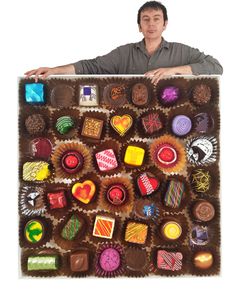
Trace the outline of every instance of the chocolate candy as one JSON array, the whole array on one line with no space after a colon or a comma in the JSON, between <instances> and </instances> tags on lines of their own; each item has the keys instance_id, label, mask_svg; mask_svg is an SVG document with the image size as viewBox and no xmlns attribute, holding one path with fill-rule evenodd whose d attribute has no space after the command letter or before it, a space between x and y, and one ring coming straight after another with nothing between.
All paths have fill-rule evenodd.
<instances>
[{"instance_id":1,"label":"chocolate candy","mask_svg":"<svg viewBox=\"0 0 236 289\"><path fill-rule=\"evenodd\" d=\"M136 83L132 88L132 93L131 97L133 104L139 107L142 107L148 104L149 100L149 95L147 87L142 83Z\"/></svg>"},{"instance_id":2,"label":"chocolate candy","mask_svg":"<svg viewBox=\"0 0 236 289\"><path fill-rule=\"evenodd\" d=\"M140 147L134 146L129 145L126 150L124 160L125 163L132 166L141 166L143 162L145 153L145 151L144 149Z\"/></svg>"},{"instance_id":3,"label":"chocolate candy","mask_svg":"<svg viewBox=\"0 0 236 289\"><path fill-rule=\"evenodd\" d=\"M158 113L154 112L153 112L141 118L143 128L146 134L151 135L156 132L157 132L163 128L163 124Z\"/></svg>"},{"instance_id":4,"label":"chocolate candy","mask_svg":"<svg viewBox=\"0 0 236 289\"><path fill-rule=\"evenodd\" d=\"M131 116L127 114L121 116L117 115L116 115L112 117L110 122L112 127L120 136L124 136L129 130L132 126L133 122L133 120Z\"/></svg>"},{"instance_id":5,"label":"chocolate candy","mask_svg":"<svg viewBox=\"0 0 236 289\"><path fill-rule=\"evenodd\" d=\"M212 182L210 172L204 169L196 169L192 171L190 179L191 185L193 190L197 193L205 193L208 191L209 191L211 183Z\"/></svg>"},{"instance_id":6,"label":"chocolate candy","mask_svg":"<svg viewBox=\"0 0 236 289\"><path fill-rule=\"evenodd\" d=\"M145 173L141 173L137 178L137 184L140 192L142 196L144 196L149 195L158 190L159 186L160 186L160 182L152 173L148 172L143 172Z\"/></svg>"},{"instance_id":7,"label":"chocolate candy","mask_svg":"<svg viewBox=\"0 0 236 289\"><path fill-rule=\"evenodd\" d=\"M20 198L20 210L23 215L30 216L36 215L38 216L45 212L45 208L46 210L43 199L44 193L44 189L40 187L28 186L24 186L21 191Z\"/></svg>"},{"instance_id":8,"label":"chocolate candy","mask_svg":"<svg viewBox=\"0 0 236 289\"><path fill-rule=\"evenodd\" d=\"M161 165L162 166L167 167L172 166L177 163L178 157L177 152L175 148L175 147L170 144L161 144L157 149L157 153L156 151L157 157L156 155L157 160Z\"/></svg>"},{"instance_id":9,"label":"chocolate candy","mask_svg":"<svg viewBox=\"0 0 236 289\"><path fill-rule=\"evenodd\" d=\"M210 221L214 218L215 214L215 209L213 205L209 202L204 200L198 200L194 205L192 210L193 214L196 219L196 220L206 222Z\"/></svg>"},{"instance_id":10,"label":"chocolate candy","mask_svg":"<svg viewBox=\"0 0 236 289\"><path fill-rule=\"evenodd\" d=\"M170 180L167 190L165 194L164 202L166 206L173 208L179 208L185 188L185 186L183 182L176 180Z\"/></svg>"},{"instance_id":11,"label":"chocolate candy","mask_svg":"<svg viewBox=\"0 0 236 289\"><path fill-rule=\"evenodd\" d=\"M63 116L59 118L58 117L56 124L56 128L58 132L62 135L63 135L69 132L74 125L74 123L73 119L69 116Z\"/></svg>"},{"instance_id":12,"label":"chocolate candy","mask_svg":"<svg viewBox=\"0 0 236 289\"><path fill-rule=\"evenodd\" d=\"M173 241L179 239L182 233L182 228L180 224L178 222L174 221L166 221L162 224L161 229L161 233L164 239L168 240L169 241Z\"/></svg>"},{"instance_id":13,"label":"chocolate candy","mask_svg":"<svg viewBox=\"0 0 236 289\"><path fill-rule=\"evenodd\" d=\"M92 199L95 193L96 189L96 187L93 181L89 180L86 180L82 183L78 182L73 185L72 190L72 194L76 199L85 204L88 204Z\"/></svg>"},{"instance_id":14,"label":"chocolate candy","mask_svg":"<svg viewBox=\"0 0 236 289\"><path fill-rule=\"evenodd\" d=\"M178 271L182 269L182 262L183 256L181 252L174 252L163 250L158 250L157 253L157 268L159 269L171 271Z\"/></svg>"},{"instance_id":15,"label":"chocolate candy","mask_svg":"<svg viewBox=\"0 0 236 289\"><path fill-rule=\"evenodd\" d=\"M47 196L49 203L50 208L51 210L56 209L60 209L66 207L67 203L64 190L60 191L56 191L52 193L48 193Z\"/></svg>"},{"instance_id":16,"label":"chocolate candy","mask_svg":"<svg viewBox=\"0 0 236 289\"><path fill-rule=\"evenodd\" d=\"M139 271L143 269L146 265L147 261L147 255L145 250L138 249L132 248L128 248L125 253L126 265L129 270L135 271Z\"/></svg>"},{"instance_id":17,"label":"chocolate candy","mask_svg":"<svg viewBox=\"0 0 236 289\"><path fill-rule=\"evenodd\" d=\"M29 151L32 156L36 158L41 159L48 160L50 157L52 150L52 145L51 141L47 138L34 138L29 144Z\"/></svg>"},{"instance_id":18,"label":"chocolate candy","mask_svg":"<svg viewBox=\"0 0 236 289\"><path fill-rule=\"evenodd\" d=\"M128 242L138 244L145 244L147 238L148 230L148 225L140 223L129 221L131 222L128 222L125 233L125 241Z\"/></svg>"},{"instance_id":19,"label":"chocolate candy","mask_svg":"<svg viewBox=\"0 0 236 289\"><path fill-rule=\"evenodd\" d=\"M36 219L32 219L26 223L24 232L25 238L29 243L37 243L41 241L44 236L44 226L42 222L40 220Z\"/></svg>"},{"instance_id":20,"label":"chocolate candy","mask_svg":"<svg viewBox=\"0 0 236 289\"><path fill-rule=\"evenodd\" d=\"M121 259L119 251L114 248L107 248L103 250L99 258L99 263L102 269L106 272L112 272L116 270L120 267L121 261Z\"/></svg>"},{"instance_id":21,"label":"chocolate candy","mask_svg":"<svg viewBox=\"0 0 236 289\"><path fill-rule=\"evenodd\" d=\"M146 220L155 219L159 217L159 210L157 206L153 201L146 199L140 199L136 201L134 207L134 212L137 217Z\"/></svg>"},{"instance_id":22,"label":"chocolate candy","mask_svg":"<svg viewBox=\"0 0 236 289\"><path fill-rule=\"evenodd\" d=\"M193 227L191 232L190 235L190 244L193 245L197 245L201 246L205 245L209 242L208 227L204 226L200 226L198 225Z\"/></svg>"},{"instance_id":23,"label":"chocolate candy","mask_svg":"<svg viewBox=\"0 0 236 289\"><path fill-rule=\"evenodd\" d=\"M109 171L114 169L118 167L118 163L114 152L113 149L109 149L102 151L95 154L96 159L99 170L103 172Z\"/></svg>"},{"instance_id":24,"label":"chocolate candy","mask_svg":"<svg viewBox=\"0 0 236 289\"><path fill-rule=\"evenodd\" d=\"M108 188L107 195L107 200L112 204L117 206L123 204L125 202L126 198L126 191L125 187L121 184L114 184Z\"/></svg>"},{"instance_id":25,"label":"chocolate candy","mask_svg":"<svg viewBox=\"0 0 236 289\"><path fill-rule=\"evenodd\" d=\"M72 272L86 272L89 268L89 255L88 251L84 251L86 250L82 251L76 252L70 254L70 267Z\"/></svg>"},{"instance_id":26,"label":"chocolate candy","mask_svg":"<svg viewBox=\"0 0 236 289\"><path fill-rule=\"evenodd\" d=\"M58 270L59 266L59 256L57 255L31 255L33 256L29 256L27 260L27 270L30 271L45 271Z\"/></svg>"},{"instance_id":27,"label":"chocolate candy","mask_svg":"<svg viewBox=\"0 0 236 289\"><path fill-rule=\"evenodd\" d=\"M184 136L188 134L191 130L192 126L192 122L190 118L188 116L184 115L176 115L172 121L172 130L175 135L180 136Z\"/></svg>"},{"instance_id":28,"label":"chocolate candy","mask_svg":"<svg viewBox=\"0 0 236 289\"><path fill-rule=\"evenodd\" d=\"M160 97L161 102L165 105L171 105L175 103L180 97L180 91L178 87L172 86L167 86L169 87L165 87L162 91Z\"/></svg>"},{"instance_id":29,"label":"chocolate candy","mask_svg":"<svg viewBox=\"0 0 236 289\"><path fill-rule=\"evenodd\" d=\"M33 162L28 162L24 163L23 168L23 180L26 181L42 181L46 179L50 176L49 164L47 162L41 161L37 161Z\"/></svg>"},{"instance_id":30,"label":"chocolate candy","mask_svg":"<svg viewBox=\"0 0 236 289\"><path fill-rule=\"evenodd\" d=\"M198 105L200 106L206 104L210 102L212 96L211 89L208 85L204 84L199 84L195 86L192 93L193 98L193 102Z\"/></svg>"},{"instance_id":31,"label":"chocolate candy","mask_svg":"<svg viewBox=\"0 0 236 289\"><path fill-rule=\"evenodd\" d=\"M60 108L73 106L75 104L74 97L74 88L68 85L60 84L53 88L50 98L51 98L51 104L53 107Z\"/></svg>"},{"instance_id":32,"label":"chocolate candy","mask_svg":"<svg viewBox=\"0 0 236 289\"><path fill-rule=\"evenodd\" d=\"M206 133L212 131L214 127L214 121L213 117L210 114L203 112L194 116L194 128L196 132L201 133Z\"/></svg>"},{"instance_id":33,"label":"chocolate candy","mask_svg":"<svg viewBox=\"0 0 236 289\"><path fill-rule=\"evenodd\" d=\"M101 238L111 239L112 238L115 224L115 219L113 218L108 217L104 216L98 216L97 214L95 221L93 231L93 236Z\"/></svg>"},{"instance_id":34,"label":"chocolate candy","mask_svg":"<svg viewBox=\"0 0 236 289\"><path fill-rule=\"evenodd\" d=\"M128 90L125 84L109 84L104 88L103 95L103 99L105 103L116 107L121 106L127 102L127 96Z\"/></svg>"},{"instance_id":35,"label":"chocolate candy","mask_svg":"<svg viewBox=\"0 0 236 289\"><path fill-rule=\"evenodd\" d=\"M84 225L84 220L76 214L72 214L72 215L66 223L63 228L61 232L61 237L65 239L66 240L70 241L74 240L82 229Z\"/></svg>"},{"instance_id":36,"label":"chocolate candy","mask_svg":"<svg viewBox=\"0 0 236 289\"><path fill-rule=\"evenodd\" d=\"M63 155L61 161L61 165L64 171L70 174L73 174L78 172L83 168L84 160L84 159L81 153L77 151L66 151Z\"/></svg>"},{"instance_id":37,"label":"chocolate candy","mask_svg":"<svg viewBox=\"0 0 236 289\"><path fill-rule=\"evenodd\" d=\"M29 84L25 84L25 101L29 104L44 104L45 102L44 85L45 84L39 83L27 83Z\"/></svg>"},{"instance_id":38,"label":"chocolate candy","mask_svg":"<svg viewBox=\"0 0 236 289\"><path fill-rule=\"evenodd\" d=\"M216 161L217 143L217 141L215 137L210 137L204 136L206 137L201 137L192 139L188 142L186 147L187 151L187 155L190 162L193 163L200 165L203 164L211 163Z\"/></svg>"},{"instance_id":39,"label":"chocolate candy","mask_svg":"<svg viewBox=\"0 0 236 289\"><path fill-rule=\"evenodd\" d=\"M79 90L79 105L82 106L89 107L94 106L98 106L99 102L98 95L98 89L97 85L80 85Z\"/></svg>"},{"instance_id":40,"label":"chocolate candy","mask_svg":"<svg viewBox=\"0 0 236 289\"><path fill-rule=\"evenodd\" d=\"M103 125L103 120L87 117L85 117L85 120L84 120L81 134L82 136L94 139L100 139L102 133Z\"/></svg>"},{"instance_id":41,"label":"chocolate candy","mask_svg":"<svg viewBox=\"0 0 236 289\"><path fill-rule=\"evenodd\" d=\"M41 114L32 114L26 118L25 123L26 129L30 135L34 135L43 133L46 127L46 124L44 118Z\"/></svg>"},{"instance_id":42,"label":"chocolate candy","mask_svg":"<svg viewBox=\"0 0 236 289\"><path fill-rule=\"evenodd\" d=\"M195 267L201 270L206 270L212 267L214 260L214 258L211 252L207 251L200 251L196 253L195 254L193 259L194 265Z\"/></svg>"}]
</instances>

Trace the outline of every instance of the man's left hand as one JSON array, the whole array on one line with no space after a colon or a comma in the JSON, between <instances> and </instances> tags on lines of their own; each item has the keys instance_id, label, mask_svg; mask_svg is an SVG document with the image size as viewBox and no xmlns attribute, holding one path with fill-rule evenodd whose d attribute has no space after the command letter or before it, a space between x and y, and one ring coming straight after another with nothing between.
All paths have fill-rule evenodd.
<instances>
[{"instance_id":1,"label":"man's left hand","mask_svg":"<svg viewBox=\"0 0 236 289\"><path fill-rule=\"evenodd\" d=\"M159 81L159 80L165 76L175 75L175 71L174 67L169 67L171 68L161 68L150 71L146 73L145 72L145 77L146 76L151 79L151 81L155 86Z\"/></svg>"}]
</instances>

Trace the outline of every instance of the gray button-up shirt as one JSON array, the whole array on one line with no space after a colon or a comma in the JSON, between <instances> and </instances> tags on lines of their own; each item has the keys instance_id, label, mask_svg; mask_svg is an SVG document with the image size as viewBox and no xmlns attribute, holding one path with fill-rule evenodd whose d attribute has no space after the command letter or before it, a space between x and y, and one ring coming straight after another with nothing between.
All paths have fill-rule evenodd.
<instances>
[{"instance_id":1,"label":"gray button-up shirt","mask_svg":"<svg viewBox=\"0 0 236 289\"><path fill-rule=\"evenodd\" d=\"M118 47L107 54L103 56L99 56L93 59L87 60L83 60L73 63L76 74L143 74L151 70L160 68L181 66L186 65L190 65L194 75L203 74L223 74L223 69L219 62L214 58L199 51L199 50L180 43L168 42L163 39L160 46L152 56L148 55L143 39L141 42L128 44Z\"/></svg>"}]
</instances>

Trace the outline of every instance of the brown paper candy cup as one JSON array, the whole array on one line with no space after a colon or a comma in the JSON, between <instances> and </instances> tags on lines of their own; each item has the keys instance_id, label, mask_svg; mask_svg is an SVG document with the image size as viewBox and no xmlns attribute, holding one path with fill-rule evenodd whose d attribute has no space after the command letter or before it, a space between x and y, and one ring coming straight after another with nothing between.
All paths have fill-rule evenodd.
<instances>
[{"instance_id":1,"label":"brown paper candy cup","mask_svg":"<svg viewBox=\"0 0 236 289\"><path fill-rule=\"evenodd\" d=\"M20 219L19 228L19 236L20 246L26 248L39 248L39 247L44 245L49 241L50 241L52 234L52 224L50 219L44 217L38 216L34 216L36 217L26 218L22 218Z\"/></svg>"},{"instance_id":2,"label":"brown paper candy cup","mask_svg":"<svg viewBox=\"0 0 236 289\"><path fill-rule=\"evenodd\" d=\"M85 241L89 231L90 231L90 224L88 216L80 210L80 211L76 209L73 209L69 211L69 212L58 224L54 229L54 235L55 243L60 247L66 250L73 250L77 249L79 244L81 241Z\"/></svg>"},{"instance_id":3,"label":"brown paper candy cup","mask_svg":"<svg viewBox=\"0 0 236 289\"><path fill-rule=\"evenodd\" d=\"M56 172L56 177L65 179L69 179L71 180L80 178L81 176L91 168L91 158L89 149L84 145L78 142L66 142L62 143L59 143L57 147L55 149L52 155L52 162ZM77 172L69 173L64 170L62 166L61 161L66 152L74 152L74 151L79 153L83 157L83 161L82 168Z\"/></svg>"},{"instance_id":4,"label":"brown paper candy cup","mask_svg":"<svg viewBox=\"0 0 236 289\"><path fill-rule=\"evenodd\" d=\"M132 184L128 178L120 177L115 177L111 178L106 178L102 180L101 187L99 194L99 206L103 209L111 212L115 212L129 215L132 210L134 201L134 190Z\"/></svg>"}]
</instances>

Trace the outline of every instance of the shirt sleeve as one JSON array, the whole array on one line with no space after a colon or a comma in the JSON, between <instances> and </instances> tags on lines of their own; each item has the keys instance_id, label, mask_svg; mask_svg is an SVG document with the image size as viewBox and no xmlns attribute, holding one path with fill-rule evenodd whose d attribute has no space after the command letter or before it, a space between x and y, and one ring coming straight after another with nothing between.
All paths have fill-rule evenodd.
<instances>
[{"instance_id":1,"label":"shirt sleeve","mask_svg":"<svg viewBox=\"0 0 236 289\"><path fill-rule=\"evenodd\" d=\"M120 53L119 48L116 48L109 53L105 55L96 57L97 58L86 60L82 60L75 63L73 63L75 69L75 73L78 74L117 74L119 73Z\"/></svg>"},{"instance_id":2,"label":"shirt sleeve","mask_svg":"<svg viewBox=\"0 0 236 289\"><path fill-rule=\"evenodd\" d=\"M204 53L199 51L199 50L194 48L188 47L189 53L189 64L191 67L192 71L194 75L205 74L222 74L223 72L223 68L217 59L216 59L209 55L205 55Z\"/></svg>"}]
</instances>

